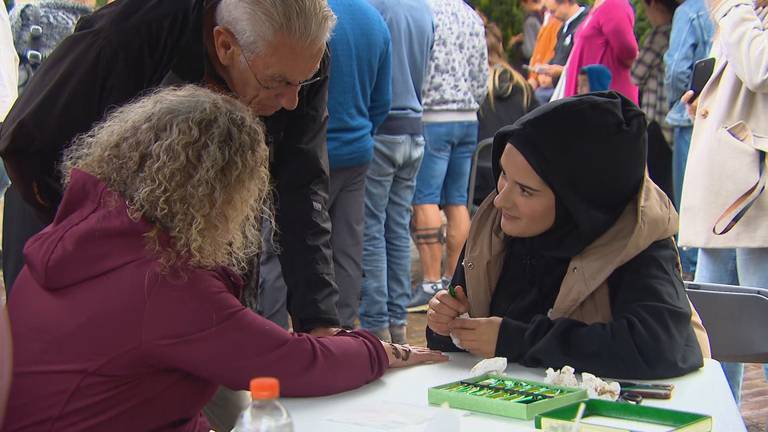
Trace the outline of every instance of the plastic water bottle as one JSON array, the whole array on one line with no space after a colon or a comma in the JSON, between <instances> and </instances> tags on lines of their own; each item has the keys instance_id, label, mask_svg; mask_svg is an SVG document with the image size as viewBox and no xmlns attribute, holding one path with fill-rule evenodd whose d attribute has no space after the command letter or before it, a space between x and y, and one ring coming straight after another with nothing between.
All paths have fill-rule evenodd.
<instances>
[{"instance_id":1,"label":"plastic water bottle","mask_svg":"<svg viewBox=\"0 0 768 432\"><path fill-rule=\"evenodd\" d=\"M274 378L253 378L250 383L250 389L252 400L251 404L241 413L235 426L232 432L293 432L293 426L291 418L284 406L278 401L279 393L279 381Z\"/></svg>"}]
</instances>

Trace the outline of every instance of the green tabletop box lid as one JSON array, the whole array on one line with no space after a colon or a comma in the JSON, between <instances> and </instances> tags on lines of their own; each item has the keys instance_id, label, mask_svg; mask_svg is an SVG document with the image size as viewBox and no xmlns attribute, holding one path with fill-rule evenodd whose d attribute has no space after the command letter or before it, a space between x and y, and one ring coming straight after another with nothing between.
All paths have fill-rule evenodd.
<instances>
[{"instance_id":1,"label":"green tabletop box lid","mask_svg":"<svg viewBox=\"0 0 768 432\"><path fill-rule=\"evenodd\" d=\"M489 374L480 376L433 387L428 389L428 402L437 405L447 403L452 408L462 409L525 420L531 420L538 414L583 400L587 398L586 391L582 389L557 386L503 375ZM526 394L537 394L537 388L541 394L548 393L559 393L540 400L522 403L513 401L493 398L488 396L464 393L456 390L457 386L481 383L490 379L497 379L511 381L529 386L532 392L522 392Z\"/></svg>"},{"instance_id":2,"label":"green tabletop box lid","mask_svg":"<svg viewBox=\"0 0 768 432\"><path fill-rule=\"evenodd\" d=\"M618 402L591 399L585 402L586 407L578 431L583 432L632 432L646 430L659 430L681 432L710 432L712 428L712 420L710 416L649 406ZM537 415L535 421L535 428L547 431L570 431L578 412L580 404L579 402ZM641 426L646 424L648 428Z\"/></svg>"}]
</instances>

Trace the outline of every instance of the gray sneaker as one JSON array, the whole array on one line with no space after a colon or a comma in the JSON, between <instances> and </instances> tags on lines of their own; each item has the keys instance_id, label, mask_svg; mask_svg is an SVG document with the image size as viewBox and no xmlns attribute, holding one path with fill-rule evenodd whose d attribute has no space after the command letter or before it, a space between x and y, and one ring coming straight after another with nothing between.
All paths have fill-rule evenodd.
<instances>
[{"instance_id":1,"label":"gray sneaker","mask_svg":"<svg viewBox=\"0 0 768 432\"><path fill-rule=\"evenodd\" d=\"M426 312L428 308L428 303L436 293L444 288L441 281L432 282L424 281L415 290L412 295L412 299L407 309L408 312Z\"/></svg>"},{"instance_id":2,"label":"gray sneaker","mask_svg":"<svg viewBox=\"0 0 768 432\"><path fill-rule=\"evenodd\" d=\"M396 344L407 344L406 327L405 325L391 325L389 328L389 332L391 336L391 341Z\"/></svg>"}]
</instances>

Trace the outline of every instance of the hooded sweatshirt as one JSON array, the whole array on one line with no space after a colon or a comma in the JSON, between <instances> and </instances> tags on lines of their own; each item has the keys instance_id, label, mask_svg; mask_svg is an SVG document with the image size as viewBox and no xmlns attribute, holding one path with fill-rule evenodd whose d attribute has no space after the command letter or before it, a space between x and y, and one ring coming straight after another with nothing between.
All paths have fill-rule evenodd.
<instances>
[{"instance_id":1,"label":"hooded sweatshirt","mask_svg":"<svg viewBox=\"0 0 768 432\"><path fill-rule=\"evenodd\" d=\"M135 221L129 217L125 201L97 178L75 169L54 222L28 242L25 249L25 266L10 297L9 310L14 343L14 374L4 431L209 431L208 424L200 412L220 384L236 390L247 390L251 377L272 375L280 380L282 396L319 396L349 390L380 377L388 366L385 350L375 337L363 331L345 332L335 337L320 338L290 333L243 307L237 299L242 284L238 277L224 268L210 270L180 265L174 272L163 272L155 255L149 250L144 236L153 226L143 218Z\"/></svg>"},{"instance_id":2,"label":"hooded sweatshirt","mask_svg":"<svg viewBox=\"0 0 768 432\"><path fill-rule=\"evenodd\" d=\"M661 378L681 375L701 367L703 354L708 353L708 342L697 315L692 312L681 277L674 239L678 218L666 195L645 176L645 120L641 111L626 98L612 91L565 99L540 107L495 135L493 152L494 174L498 178L500 157L508 142L516 147L556 196L556 220L550 230L531 238L511 238L501 233L499 212L492 204L496 194L491 193L476 214L453 283L465 287L469 297L471 317L502 316L495 354L530 367L561 367L567 364L577 369L615 378ZM429 347L456 350L448 339L428 331Z\"/></svg>"}]
</instances>

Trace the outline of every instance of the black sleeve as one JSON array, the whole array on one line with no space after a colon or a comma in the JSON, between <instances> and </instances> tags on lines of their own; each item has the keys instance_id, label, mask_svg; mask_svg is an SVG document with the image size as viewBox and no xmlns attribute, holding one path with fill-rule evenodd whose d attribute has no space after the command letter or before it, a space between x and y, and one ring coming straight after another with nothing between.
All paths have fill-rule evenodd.
<instances>
[{"instance_id":1,"label":"black sleeve","mask_svg":"<svg viewBox=\"0 0 768 432\"><path fill-rule=\"evenodd\" d=\"M62 41L41 66L6 118L0 136L0 150L10 178L25 200L46 218L52 219L61 198L62 190L58 168L62 152L76 135L87 131L112 108L123 104L144 90L160 82L174 58L174 50L186 37L193 18L191 9L174 2L147 1L147 8L156 7L152 22L139 17L131 22L116 15L132 16L134 11L144 7L143 2L122 2L80 19L75 33Z\"/></svg>"},{"instance_id":2,"label":"black sleeve","mask_svg":"<svg viewBox=\"0 0 768 432\"><path fill-rule=\"evenodd\" d=\"M274 146L274 159L272 172L275 183L278 207L276 216L282 273L288 289L288 306L294 330L305 332L322 326L337 326L339 322L336 307L338 290L334 282L333 266L330 242L331 224L328 211L329 169L326 143L329 56L326 52L319 71L325 78L301 91L299 107L287 115L283 135Z\"/></svg>"},{"instance_id":3,"label":"black sleeve","mask_svg":"<svg viewBox=\"0 0 768 432\"><path fill-rule=\"evenodd\" d=\"M608 280L613 318L612 322L588 325L572 319L551 320L544 316L537 316L528 324L504 318L497 343L497 354L526 366L559 368L566 365L601 376L616 378L656 379L679 376L700 368L703 364L702 354L691 325L691 310L677 266L678 255L672 239L656 241L639 255L615 271Z\"/></svg>"},{"instance_id":4,"label":"black sleeve","mask_svg":"<svg viewBox=\"0 0 768 432\"><path fill-rule=\"evenodd\" d=\"M426 331L427 346L432 349L447 352L460 352L464 351L454 345L450 337L436 334L427 326ZM465 248L463 248L458 259L458 260L451 283L454 286L462 286L465 290L466 294L466 287L463 263L464 259Z\"/></svg>"}]
</instances>

